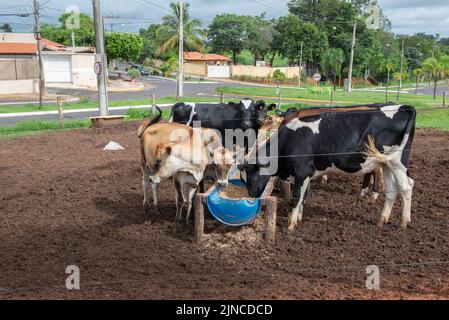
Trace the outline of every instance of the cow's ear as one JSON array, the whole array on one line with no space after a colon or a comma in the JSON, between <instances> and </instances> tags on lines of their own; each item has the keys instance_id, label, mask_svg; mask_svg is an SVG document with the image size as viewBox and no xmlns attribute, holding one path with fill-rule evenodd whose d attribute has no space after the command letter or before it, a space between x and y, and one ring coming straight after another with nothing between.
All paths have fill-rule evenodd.
<instances>
[{"instance_id":1,"label":"cow's ear","mask_svg":"<svg viewBox=\"0 0 449 320\"><path fill-rule=\"evenodd\" d=\"M165 150L166 153L169 157L171 155L172 151L172 147L171 146L167 146Z\"/></svg>"},{"instance_id":2,"label":"cow's ear","mask_svg":"<svg viewBox=\"0 0 449 320\"><path fill-rule=\"evenodd\" d=\"M257 101L255 103L255 109L259 111L262 111L266 106L266 105L265 101L261 100Z\"/></svg>"},{"instance_id":3,"label":"cow's ear","mask_svg":"<svg viewBox=\"0 0 449 320\"><path fill-rule=\"evenodd\" d=\"M273 111L277 109L277 105L276 104L272 104L268 106L268 111Z\"/></svg>"},{"instance_id":4,"label":"cow's ear","mask_svg":"<svg viewBox=\"0 0 449 320\"><path fill-rule=\"evenodd\" d=\"M241 171L245 171L247 167L248 166L244 164L240 164L239 166L238 164L238 170Z\"/></svg>"}]
</instances>

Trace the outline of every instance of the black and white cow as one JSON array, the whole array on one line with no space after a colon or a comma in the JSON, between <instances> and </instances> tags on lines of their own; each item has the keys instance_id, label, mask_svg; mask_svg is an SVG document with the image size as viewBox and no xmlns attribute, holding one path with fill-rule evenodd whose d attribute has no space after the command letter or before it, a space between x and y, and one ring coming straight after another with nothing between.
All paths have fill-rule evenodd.
<instances>
[{"instance_id":1,"label":"black and white cow","mask_svg":"<svg viewBox=\"0 0 449 320\"><path fill-rule=\"evenodd\" d=\"M251 196L260 197L272 174L284 180L294 177L295 181L293 196L294 200L294 209L290 215L288 229L293 230L302 219L303 203L310 181L324 175L339 174L367 174L373 172L380 164L384 172L384 178L386 198L380 224L388 223L396 198L400 194L403 201L402 225L405 229L411 222L411 204L414 182L409 173L409 163L415 130L416 118L416 111L412 106L386 105L377 110L362 108L358 112L338 113L322 113L318 115L291 118L279 128L278 132L259 151L252 161L239 166L246 174L248 190ZM261 156L262 150L271 150L270 144L277 144L278 153ZM275 171L267 173L267 167L271 167L274 158L278 162Z\"/></svg>"},{"instance_id":2,"label":"black and white cow","mask_svg":"<svg viewBox=\"0 0 449 320\"><path fill-rule=\"evenodd\" d=\"M265 101L255 101L248 98L242 100L237 104L232 102L223 104L191 104L187 105L181 102L174 105L171 112L171 122L175 122L192 126L194 122L201 122L201 127L218 130L224 138L226 130L235 130L240 129L245 131L251 129L258 131L265 121L268 112L275 109L277 105L271 105L267 107Z\"/></svg>"}]
</instances>

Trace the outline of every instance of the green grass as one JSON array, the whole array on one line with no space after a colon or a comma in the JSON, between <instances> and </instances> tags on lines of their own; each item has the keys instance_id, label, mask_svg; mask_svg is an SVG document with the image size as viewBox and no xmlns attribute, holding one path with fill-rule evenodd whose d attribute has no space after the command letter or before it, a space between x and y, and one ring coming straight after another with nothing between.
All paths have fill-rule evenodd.
<instances>
[{"instance_id":1,"label":"green grass","mask_svg":"<svg viewBox=\"0 0 449 320\"><path fill-rule=\"evenodd\" d=\"M11 138L43 133L55 131L60 131L59 125L59 121L52 121L30 120L26 120L21 122L14 126L0 127L0 138ZM69 120L65 122L65 130L77 129L84 128L89 128L92 123L88 120Z\"/></svg>"},{"instance_id":2,"label":"green grass","mask_svg":"<svg viewBox=\"0 0 449 320\"><path fill-rule=\"evenodd\" d=\"M382 103L386 101L385 92L363 92L357 91L350 93L340 90L338 90L334 96L334 101L339 101L345 104ZM401 94L399 100L396 100L396 93L389 93L389 101L412 105L418 108L441 107L443 102L443 98L439 97L435 100L433 100L432 96L408 94ZM282 88L282 98L295 100L296 99L313 100L318 100L318 102L311 101L310 103L316 105L322 103L328 105L330 100L330 94L318 94L316 95L308 90L301 90L297 88ZM251 88L227 87L221 87L216 90L221 93L238 95L243 96L251 96L268 97L272 98L277 97L276 88L263 87Z\"/></svg>"},{"instance_id":3,"label":"green grass","mask_svg":"<svg viewBox=\"0 0 449 320\"><path fill-rule=\"evenodd\" d=\"M449 108L444 109L435 110L419 110L417 118L417 127L423 129L436 129L440 130L449 131Z\"/></svg>"},{"instance_id":4,"label":"green grass","mask_svg":"<svg viewBox=\"0 0 449 320\"><path fill-rule=\"evenodd\" d=\"M26 104L22 105L0 105L0 114L11 113L29 112L48 111L53 111L57 110L56 104L44 105L42 109L39 109L38 105L34 104ZM142 99L140 100L130 100L110 101L108 106L112 107L135 106L144 105L148 105L152 104L152 99ZM81 109L98 108L98 103L94 101L82 101L78 102L64 103L64 110L72 110ZM218 100L214 97L205 97L194 96L183 98L183 101L196 102L213 102ZM179 102L173 97L165 97L156 100L156 104L169 104Z\"/></svg>"}]
</instances>

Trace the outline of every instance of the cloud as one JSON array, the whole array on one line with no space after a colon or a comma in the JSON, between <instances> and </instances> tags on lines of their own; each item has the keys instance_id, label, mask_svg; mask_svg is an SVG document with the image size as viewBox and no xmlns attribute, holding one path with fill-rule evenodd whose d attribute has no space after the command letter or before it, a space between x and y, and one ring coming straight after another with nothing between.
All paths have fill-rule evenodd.
<instances>
[{"instance_id":1,"label":"cloud","mask_svg":"<svg viewBox=\"0 0 449 320\"><path fill-rule=\"evenodd\" d=\"M410 34L421 32L433 34L437 33L443 36L449 36L448 20L449 14L449 0L379 0L379 4L393 23L393 32L403 34ZM191 5L192 16L201 19L204 25L208 25L215 15L223 13L233 13L247 15L259 15L265 12L269 18L278 17L287 14L287 0L187 0ZM169 12L148 3L152 2L168 9L168 0L102 0L103 11L104 15L117 15L123 17L137 17L159 21ZM82 12L92 13L91 1L81 0L52 0L44 5L42 22L56 23L58 17L66 7L73 4L79 6ZM119 31L135 31L142 27L148 26L149 22L142 23L142 20L114 20L115 23L124 22L124 26L118 25L114 28ZM16 0L13 7L8 0L0 0L0 11L19 9L18 6L25 6L30 7L30 0ZM32 18L16 18L0 18L0 22L10 22L32 24Z\"/></svg>"}]
</instances>

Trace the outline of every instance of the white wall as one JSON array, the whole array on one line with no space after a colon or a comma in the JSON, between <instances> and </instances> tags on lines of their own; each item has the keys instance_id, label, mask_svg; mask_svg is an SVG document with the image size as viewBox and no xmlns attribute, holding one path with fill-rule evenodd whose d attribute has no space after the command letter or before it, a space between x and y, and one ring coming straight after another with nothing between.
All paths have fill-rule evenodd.
<instances>
[{"instance_id":1,"label":"white wall","mask_svg":"<svg viewBox=\"0 0 449 320\"><path fill-rule=\"evenodd\" d=\"M91 88L97 88L97 76L94 71L95 58L95 54L72 54L72 80L74 85L83 86Z\"/></svg>"},{"instance_id":2,"label":"white wall","mask_svg":"<svg viewBox=\"0 0 449 320\"><path fill-rule=\"evenodd\" d=\"M34 80L7 80L5 81L0 81L0 94L34 94L38 92L38 81Z\"/></svg>"}]
</instances>

